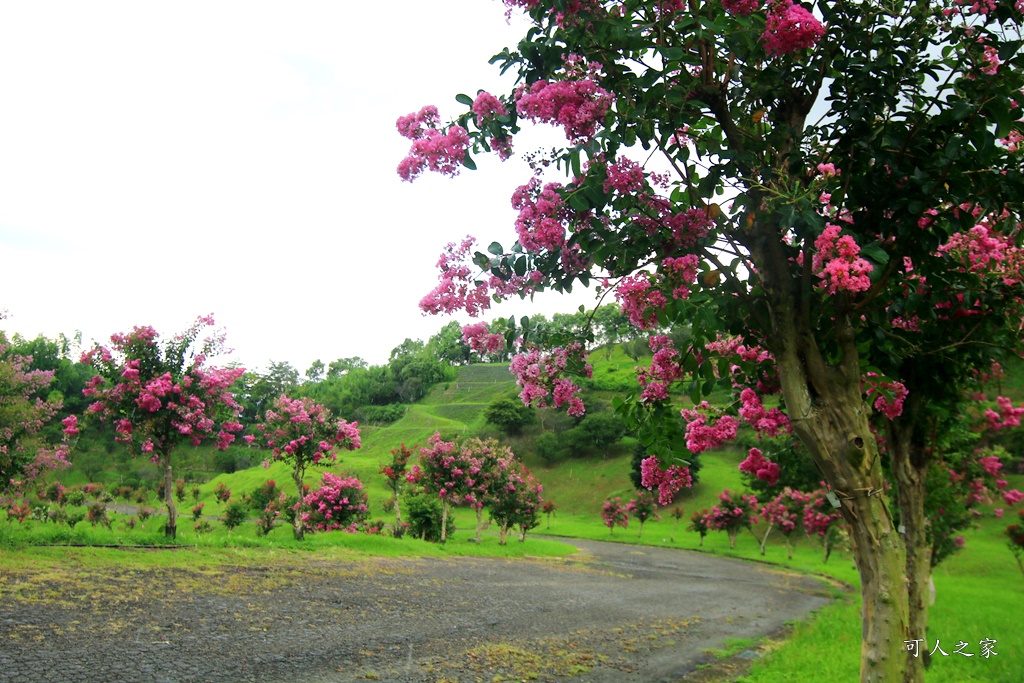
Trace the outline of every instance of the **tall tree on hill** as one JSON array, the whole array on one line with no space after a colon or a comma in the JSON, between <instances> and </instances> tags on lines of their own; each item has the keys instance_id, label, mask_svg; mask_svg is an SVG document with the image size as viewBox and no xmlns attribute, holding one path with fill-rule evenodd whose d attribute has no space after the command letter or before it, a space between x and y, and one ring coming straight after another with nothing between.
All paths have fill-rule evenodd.
<instances>
[{"instance_id":1,"label":"tall tree on hill","mask_svg":"<svg viewBox=\"0 0 1024 683\"><path fill-rule=\"evenodd\" d=\"M642 392L618 405L644 432L642 443L662 441L670 384L687 381L694 407L684 409L686 449L696 453L735 437L738 416L770 434L792 429L841 503L863 586L861 681L920 681L924 673L903 642L926 638L910 615L905 545L890 514L879 449L869 421L873 408L888 417L916 425L949 408L931 389L940 374L945 394L963 395L969 377L1001 349L1019 349L1022 342L1021 159L1022 3L1009 0L854 3L741 0L629 1L504 0L511 10L525 10L532 26L517 47L500 52L493 60L520 77L510 93L456 97L468 110L446 126L433 106L399 119L397 128L414 142L398 173L410 181L427 169L455 176L461 166L475 168L473 154L491 150L506 158L523 121L555 124L565 131L567 146L533 158L535 175L513 193L517 241L508 251L497 242L475 253L472 237L448 246L440 261L440 284L420 304L425 311L482 313L493 299L594 283L613 293L635 326L649 330L682 322L693 326L688 348L677 348L668 337L651 337L652 363L641 376ZM582 344L538 352L545 339L527 323L505 333L525 346L518 368L525 398L584 410L568 373L586 369ZM736 383L737 400L727 415L701 401L714 389ZM779 392L783 410L764 408L761 395ZM930 470L910 447L908 472ZM919 508L921 496L910 487L900 495ZM907 392L921 394L920 404L905 405ZM563 169L565 182L540 176Z\"/></svg>"}]
</instances>

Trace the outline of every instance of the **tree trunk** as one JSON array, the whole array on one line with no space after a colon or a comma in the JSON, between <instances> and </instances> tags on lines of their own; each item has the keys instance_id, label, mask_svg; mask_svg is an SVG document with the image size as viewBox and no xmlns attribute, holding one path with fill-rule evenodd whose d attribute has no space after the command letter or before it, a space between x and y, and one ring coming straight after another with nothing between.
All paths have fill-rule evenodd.
<instances>
[{"instance_id":1,"label":"tree trunk","mask_svg":"<svg viewBox=\"0 0 1024 683\"><path fill-rule=\"evenodd\" d=\"M476 531L475 542L479 544L481 541L481 533L483 525L483 507L479 506L476 513L477 517Z\"/></svg>"},{"instance_id":2,"label":"tree trunk","mask_svg":"<svg viewBox=\"0 0 1024 683\"><path fill-rule=\"evenodd\" d=\"M174 485L171 462L169 456L165 454L161 459L165 468L165 477L164 488L165 502L167 510L167 521L165 527L165 535L172 539L176 539L176 509L174 501Z\"/></svg>"},{"instance_id":3,"label":"tree trunk","mask_svg":"<svg viewBox=\"0 0 1024 683\"><path fill-rule=\"evenodd\" d=\"M448 514L449 508L447 500L442 500L442 518L441 539L441 543L444 544L447 538L447 524Z\"/></svg>"},{"instance_id":4,"label":"tree trunk","mask_svg":"<svg viewBox=\"0 0 1024 683\"><path fill-rule=\"evenodd\" d=\"M786 311L788 301L779 300L778 335L773 344L786 407L794 430L829 485L842 502L840 510L849 529L854 558L862 584L862 640L860 678L862 683L901 683L910 657L905 645L909 616L905 549L890 514L876 440L868 421L869 408L862 393L859 361L854 330L842 317L833 322L836 338L843 355L836 365L826 363L811 333L801 328L794 310Z\"/></svg>"},{"instance_id":5,"label":"tree trunk","mask_svg":"<svg viewBox=\"0 0 1024 683\"><path fill-rule=\"evenodd\" d=\"M771 532L773 527L773 523L769 521L768 527L762 539L760 539L760 553L763 557L766 553L766 544Z\"/></svg>"},{"instance_id":6,"label":"tree trunk","mask_svg":"<svg viewBox=\"0 0 1024 683\"><path fill-rule=\"evenodd\" d=\"M298 501L294 519L293 530L294 538L299 541L304 540L304 522L302 518L305 510L303 480L303 472L297 467L293 470L292 477L297 489Z\"/></svg>"},{"instance_id":7,"label":"tree trunk","mask_svg":"<svg viewBox=\"0 0 1024 683\"><path fill-rule=\"evenodd\" d=\"M928 538L928 521L925 514L926 478L930 458L913 438L914 421L912 412L908 420L896 419L889 431L889 451L891 466L897 482L897 491L903 538L907 550L906 571L908 582L909 622L906 640L917 640L919 656L909 658L903 679L905 683L923 683L925 670L930 666L930 649L927 637L927 627L930 598L932 548ZM908 400L905 411L918 403Z\"/></svg>"}]
</instances>

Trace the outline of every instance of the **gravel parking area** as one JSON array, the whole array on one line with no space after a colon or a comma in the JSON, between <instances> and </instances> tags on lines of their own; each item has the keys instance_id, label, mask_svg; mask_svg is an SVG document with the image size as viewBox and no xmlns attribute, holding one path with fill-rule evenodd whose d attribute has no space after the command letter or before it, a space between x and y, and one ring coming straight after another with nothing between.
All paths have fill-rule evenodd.
<instances>
[{"instance_id":1,"label":"gravel parking area","mask_svg":"<svg viewBox=\"0 0 1024 683\"><path fill-rule=\"evenodd\" d=\"M693 552L573 540L581 554L565 560L439 559L371 559L341 563L311 556L279 554L255 565L212 569L133 570L129 552L123 562L76 572L71 548L66 572L24 570L0 575L0 680L22 683L125 683L276 682L305 683L365 681L467 683L520 680L654 683L683 680L712 658L706 651L732 638L757 638L780 631L787 621L799 619L828 601L821 582L760 564L733 561Z\"/></svg>"}]
</instances>

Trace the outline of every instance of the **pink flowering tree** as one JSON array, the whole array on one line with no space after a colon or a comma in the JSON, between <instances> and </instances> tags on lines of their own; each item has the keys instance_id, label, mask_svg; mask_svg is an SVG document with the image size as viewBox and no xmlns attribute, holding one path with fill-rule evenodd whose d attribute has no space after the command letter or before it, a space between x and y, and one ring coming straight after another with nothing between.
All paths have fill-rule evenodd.
<instances>
[{"instance_id":1,"label":"pink flowering tree","mask_svg":"<svg viewBox=\"0 0 1024 683\"><path fill-rule=\"evenodd\" d=\"M612 291L638 328L688 321L693 329L693 349L680 354L684 382L695 404L730 376L706 347L721 333L744 336L770 354L765 360L790 427L831 488L845 494L839 511L850 528L863 594L862 681L923 679L921 664L901 647L905 638L925 638L918 622L911 629L906 545L923 543L917 524L925 495L911 486L931 468L928 421L961 399L964 378L1001 349L1021 347L1020 220L1024 181L1021 171L1022 3L943 0L889 4L736 0L560 3L553 0L505 0L511 11L524 11L533 26L521 45L496 54L496 64L519 75L519 82L474 111L478 98L458 97L467 108L450 125L430 120L420 125L455 137L446 159L464 151L464 167L481 153L510 154L514 137L527 121L550 126L565 135L565 145L532 160L537 173L514 192L516 244L449 259L438 289L423 302L427 310L484 308L495 297L593 285ZM904 487L906 543L893 520L871 418L873 409L903 418L890 454L898 487ZM686 444L710 443L731 430L725 415L695 408ZM661 399L633 397L622 406L662 449L665 420L646 419ZM544 334L527 325L511 337L544 355ZM875 372L883 409L865 400L867 373ZM432 158L414 139L413 155L429 168ZM544 389L571 371L542 374Z\"/></svg>"},{"instance_id":2,"label":"pink flowering tree","mask_svg":"<svg viewBox=\"0 0 1024 683\"><path fill-rule=\"evenodd\" d=\"M464 448L459 443L443 440L438 432L428 438L428 445L420 449L420 465L411 472L427 492L434 495L441 501L442 509L440 540L443 544L447 539L448 519L451 506L468 505L479 512L483 507L483 497L486 490L485 475L480 458L472 448Z\"/></svg>"},{"instance_id":3,"label":"pink flowering tree","mask_svg":"<svg viewBox=\"0 0 1024 683\"><path fill-rule=\"evenodd\" d=\"M337 449L354 450L361 446L360 434L357 423L334 417L329 409L306 398L293 399L283 394L275 400L265 414L264 421L257 425L258 437L272 451L272 460L279 460L290 464L298 498L293 527L294 536L298 541L303 539L309 512L304 483L305 471L312 466L326 467L337 460ZM245 439L250 443L256 440L256 436L246 435Z\"/></svg>"},{"instance_id":4,"label":"pink flowering tree","mask_svg":"<svg viewBox=\"0 0 1024 683\"><path fill-rule=\"evenodd\" d=\"M500 478L495 479L487 494L486 503L490 516L499 525L499 544L504 545L509 530L518 527L520 534L520 541L524 541L528 531L539 525L544 500L542 496L543 488L526 467L516 460Z\"/></svg>"},{"instance_id":5,"label":"pink flowering tree","mask_svg":"<svg viewBox=\"0 0 1024 683\"><path fill-rule=\"evenodd\" d=\"M648 491L642 491L636 498L631 500L627 505L627 509L631 515L637 520L639 529L638 534L638 538L642 538L643 525L650 519L661 519L657 513L657 508L658 504L653 494Z\"/></svg>"},{"instance_id":6,"label":"pink flowering tree","mask_svg":"<svg viewBox=\"0 0 1024 683\"><path fill-rule=\"evenodd\" d=\"M403 530L400 506L401 494L407 482L406 475L410 457L414 455L414 451L406 446L403 441L399 448L391 449L390 453L392 457L390 462L383 466L379 472L385 477L387 487L391 492L394 499L394 509L396 518L395 529L395 535L400 537Z\"/></svg>"},{"instance_id":7,"label":"pink flowering tree","mask_svg":"<svg viewBox=\"0 0 1024 683\"><path fill-rule=\"evenodd\" d=\"M125 445L132 455L145 455L164 470L164 498L167 511L166 536L176 537L176 514L172 457L176 448L183 444L198 445L211 441L220 449L227 449L243 426L237 418L241 409L232 394L231 387L244 372L243 368L224 369L207 366L207 359L225 352L223 332L215 329L212 316L201 317L184 332L163 341L152 327L135 327L131 332L111 335L110 347L98 345L82 355L82 361L92 366L96 374L87 384L83 394L92 400L86 416L112 423L116 441Z\"/></svg>"},{"instance_id":8,"label":"pink flowering tree","mask_svg":"<svg viewBox=\"0 0 1024 683\"><path fill-rule=\"evenodd\" d=\"M823 562L827 562L836 544L841 536L841 527L844 518L836 504L841 502L835 492L823 488L810 492L803 514L803 525L806 536L817 536L820 540L824 549Z\"/></svg>"},{"instance_id":9,"label":"pink flowering tree","mask_svg":"<svg viewBox=\"0 0 1024 683\"><path fill-rule=\"evenodd\" d=\"M626 504L623 504L620 497L615 497L606 500L602 506L601 516L604 524L609 528L610 534L614 535L614 528L617 526L624 528L628 527L630 513Z\"/></svg>"},{"instance_id":10,"label":"pink flowering tree","mask_svg":"<svg viewBox=\"0 0 1024 683\"><path fill-rule=\"evenodd\" d=\"M782 492L761 506L760 516L769 525L761 544L761 554L765 555L765 543L772 529L784 536L788 559L792 559L793 545L793 539L802 526L803 512L810 500L809 496L802 492L786 487Z\"/></svg>"},{"instance_id":11,"label":"pink flowering tree","mask_svg":"<svg viewBox=\"0 0 1024 683\"><path fill-rule=\"evenodd\" d=\"M736 539L743 529L749 529L758 521L759 505L757 499L753 495L733 493L728 488L719 494L719 503L713 506L706 515L707 525L710 530L726 531L730 548L735 548Z\"/></svg>"},{"instance_id":12,"label":"pink flowering tree","mask_svg":"<svg viewBox=\"0 0 1024 683\"><path fill-rule=\"evenodd\" d=\"M39 398L39 394L53 383L53 371L33 370L29 367L33 358L12 353L4 335L0 331L0 492L8 488L25 489L31 481L48 471L68 465L68 447L64 443L54 447L39 440L38 434L61 408L61 400ZM72 417L64 421L65 436L77 435L77 418Z\"/></svg>"}]
</instances>

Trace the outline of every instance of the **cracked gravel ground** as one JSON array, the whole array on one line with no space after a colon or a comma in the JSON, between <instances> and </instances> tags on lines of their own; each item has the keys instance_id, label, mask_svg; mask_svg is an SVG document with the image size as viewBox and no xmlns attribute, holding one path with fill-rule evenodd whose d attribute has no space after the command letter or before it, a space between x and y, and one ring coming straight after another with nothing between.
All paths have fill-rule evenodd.
<instances>
[{"instance_id":1,"label":"cracked gravel ground","mask_svg":"<svg viewBox=\"0 0 1024 683\"><path fill-rule=\"evenodd\" d=\"M130 560L113 566L57 572L43 570L0 573L0 681L186 683L235 681L308 683L362 681L458 683L522 680L610 683L679 681L711 657L704 650L721 647L726 638L759 638L827 603L823 583L760 564L734 561L691 552L587 541L571 541L582 553L563 560L446 559L402 558L330 561L314 556L288 555L241 566L192 569L133 569Z\"/></svg>"}]
</instances>

